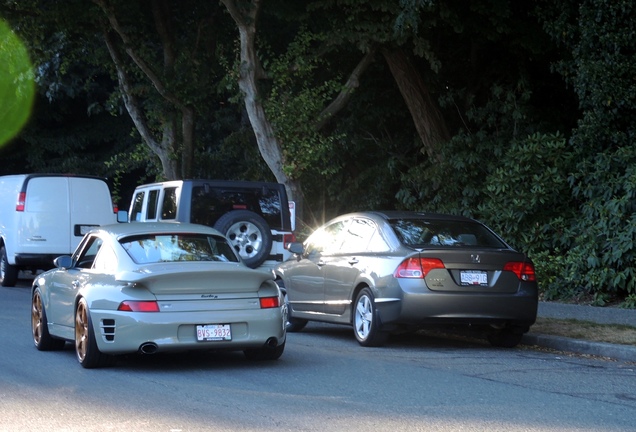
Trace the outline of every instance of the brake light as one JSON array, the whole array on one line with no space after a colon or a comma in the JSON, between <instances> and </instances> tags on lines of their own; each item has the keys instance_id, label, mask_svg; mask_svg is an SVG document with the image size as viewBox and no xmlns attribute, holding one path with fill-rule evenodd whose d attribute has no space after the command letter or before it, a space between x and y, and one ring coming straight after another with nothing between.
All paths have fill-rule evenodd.
<instances>
[{"instance_id":1,"label":"brake light","mask_svg":"<svg viewBox=\"0 0 636 432\"><path fill-rule=\"evenodd\" d=\"M412 257L404 260L394 272L394 277L399 278L424 278L428 272L434 269L444 269L445 267L441 259L435 258L418 258Z\"/></svg>"},{"instance_id":2,"label":"brake light","mask_svg":"<svg viewBox=\"0 0 636 432\"><path fill-rule=\"evenodd\" d=\"M118 212L118 205L114 203L113 204L113 210L114 214L117 214Z\"/></svg>"},{"instance_id":3,"label":"brake light","mask_svg":"<svg viewBox=\"0 0 636 432\"><path fill-rule=\"evenodd\" d=\"M160 310L157 301L124 301L118 306L118 311L137 312L159 312Z\"/></svg>"},{"instance_id":4,"label":"brake light","mask_svg":"<svg viewBox=\"0 0 636 432\"><path fill-rule=\"evenodd\" d=\"M276 308L280 305L278 296L274 297L264 297L259 299L260 301L260 306L262 309L271 308Z\"/></svg>"},{"instance_id":5,"label":"brake light","mask_svg":"<svg viewBox=\"0 0 636 432\"><path fill-rule=\"evenodd\" d=\"M283 245L285 249L288 249L291 243L296 242L296 238L294 233L290 233L292 234L283 234Z\"/></svg>"},{"instance_id":6,"label":"brake light","mask_svg":"<svg viewBox=\"0 0 636 432\"><path fill-rule=\"evenodd\" d=\"M504 267L504 271L511 271L516 274L518 278L522 281L527 281L532 282L536 280L535 270L533 264L526 262L507 262Z\"/></svg>"},{"instance_id":7,"label":"brake light","mask_svg":"<svg viewBox=\"0 0 636 432\"><path fill-rule=\"evenodd\" d=\"M16 206L16 211L20 212L24 212L25 208L26 197L26 193L24 192L20 192L17 199Z\"/></svg>"}]
</instances>

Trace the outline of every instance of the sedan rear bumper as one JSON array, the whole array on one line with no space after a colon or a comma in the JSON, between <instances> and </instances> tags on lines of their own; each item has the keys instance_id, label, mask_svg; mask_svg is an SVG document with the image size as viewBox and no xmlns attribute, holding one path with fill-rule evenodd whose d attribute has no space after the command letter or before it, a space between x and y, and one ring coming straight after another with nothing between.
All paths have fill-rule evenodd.
<instances>
[{"instance_id":1,"label":"sedan rear bumper","mask_svg":"<svg viewBox=\"0 0 636 432\"><path fill-rule=\"evenodd\" d=\"M451 323L478 324L496 325L501 324L528 327L536 321L538 305L538 296L536 287L528 286L514 294L494 293L453 293L447 292L443 293L424 290L427 292L408 292L402 291L402 298L384 302L380 298L376 298L376 305L379 317L383 325L396 324L418 325Z\"/></svg>"}]
</instances>

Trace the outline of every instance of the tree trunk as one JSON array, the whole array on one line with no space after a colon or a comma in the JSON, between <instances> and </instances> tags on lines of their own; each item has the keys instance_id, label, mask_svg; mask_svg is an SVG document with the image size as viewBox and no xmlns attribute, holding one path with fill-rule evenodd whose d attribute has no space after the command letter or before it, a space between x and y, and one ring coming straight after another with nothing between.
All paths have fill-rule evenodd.
<instances>
[{"instance_id":1,"label":"tree trunk","mask_svg":"<svg viewBox=\"0 0 636 432\"><path fill-rule=\"evenodd\" d=\"M410 112L428 158L437 161L441 160L440 143L450 139L446 125L421 76L401 49L383 49L382 53L387 62L400 91Z\"/></svg>"},{"instance_id":2,"label":"tree trunk","mask_svg":"<svg viewBox=\"0 0 636 432\"><path fill-rule=\"evenodd\" d=\"M256 138L259 150L263 158L278 182L284 184L290 200L295 201L297 219L302 221L303 217L304 200L300 181L287 176L283 170L283 155L280 145L268 120L261 102L261 97L258 86L258 82L262 69L256 51L255 43L256 33L256 26L261 0L251 0L248 5L244 2L233 0L221 0L228 10L238 27L240 38L240 66L239 87L243 94L245 107ZM246 4L245 8L240 6Z\"/></svg>"}]
</instances>

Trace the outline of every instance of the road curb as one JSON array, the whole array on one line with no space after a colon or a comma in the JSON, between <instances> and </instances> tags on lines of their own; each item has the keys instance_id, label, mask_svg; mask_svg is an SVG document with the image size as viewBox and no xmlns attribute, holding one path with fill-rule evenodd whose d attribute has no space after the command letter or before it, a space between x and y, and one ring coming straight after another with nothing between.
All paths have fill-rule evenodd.
<instances>
[{"instance_id":1,"label":"road curb","mask_svg":"<svg viewBox=\"0 0 636 432\"><path fill-rule=\"evenodd\" d=\"M521 342L523 345L538 346L563 351L605 357L628 362L636 362L636 346L613 344L574 339L559 336L543 335L529 333L524 335Z\"/></svg>"}]
</instances>

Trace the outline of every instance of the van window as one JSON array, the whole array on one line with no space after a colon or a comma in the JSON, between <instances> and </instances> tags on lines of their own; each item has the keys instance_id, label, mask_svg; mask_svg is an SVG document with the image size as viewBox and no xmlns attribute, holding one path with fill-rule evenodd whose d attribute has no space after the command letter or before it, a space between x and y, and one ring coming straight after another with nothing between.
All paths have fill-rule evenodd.
<instances>
[{"instance_id":1,"label":"van window","mask_svg":"<svg viewBox=\"0 0 636 432\"><path fill-rule=\"evenodd\" d=\"M161 218L165 220L172 220L176 219L177 207L176 187L164 188L164 194L162 204L162 213Z\"/></svg>"},{"instance_id":2,"label":"van window","mask_svg":"<svg viewBox=\"0 0 636 432\"><path fill-rule=\"evenodd\" d=\"M137 193L136 192L131 209L130 220L133 221L141 221L141 217L144 197L145 193L144 191L141 191Z\"/></svg>"},{"instance_id":3,"label":"van window","mask_svg":"<svg viewBox=\"0 0 636 432\"><path fill-rule=\"evenodd\" d=\"M157 217L157 210L159 190L155 189L149 191L148 201L147 205L146 220L155 220Z\"/></svg>"}]
</instances>

